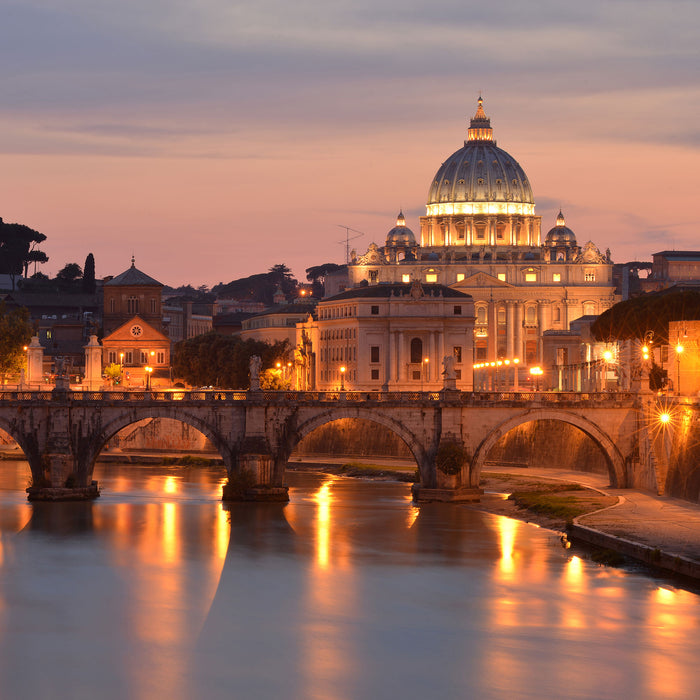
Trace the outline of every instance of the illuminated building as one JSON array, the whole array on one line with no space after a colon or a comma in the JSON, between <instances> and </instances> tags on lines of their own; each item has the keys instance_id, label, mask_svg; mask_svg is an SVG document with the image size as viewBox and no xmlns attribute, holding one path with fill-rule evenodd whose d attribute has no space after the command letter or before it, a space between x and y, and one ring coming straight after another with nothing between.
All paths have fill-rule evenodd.
<instances>
[{"instance_id":1,"label":"illuminated building","mask_svg":"<svg viewBox=\"0 0 700 700\"><path fill-rule=\"evenodd\" d=\"M121 381L123 386L145 386L148 381L153 387L169 379L170 353L171 341L162 329L162 284L136 268L133 257L131 267L123 273L104 283L104 309L103 313L105 337L102 342L103 365L113 364L122 366Z\"/></svg>"},{"instance_id":2,"label":"illuminated building","mask_svg":"<svg viewBox=\"0 0 700 700\"><path fill-rule=\"evenodd\" d=\"M322 300L317 304L315 317L297 325L297 342L308 365L305 369L310 386L299 387L323 390L336 390L342 387L349 390L432 391L443 389L444 357L451 356L457 389L472 390L472 373L474 306L471 297L457 290L434 284L422 284L417 281L409 285L399 284L363 285Z\"/></svg>"},{"instance_id":3,"label":"illuminated building","mask_svg":"<svg viewBox=\"0 0 700 700\"><path fill-rule=\"evenodd\" d=\"M590 241L580 246L560 211L555 225L540 242L541 217L536 216L532 189L526 174L514 158L497 146L480 97L477 112L471 121L465 145L446 159L430 182L426 214L420 220L420 245L400 214L396 226L390 230L383 247L372 243L364 255L353 254L344 283L352 287L364 282L369 285L422 283L446 285L473 297L476 317L473 360L478 361L518 358L530 364L543 362L542 334L548 330L568 330L570 322L582 316L600 314L616 301L609 250L604 254ZM332 294L344 282L336 278L329 285Z\"/></svg>"}]
</instances>

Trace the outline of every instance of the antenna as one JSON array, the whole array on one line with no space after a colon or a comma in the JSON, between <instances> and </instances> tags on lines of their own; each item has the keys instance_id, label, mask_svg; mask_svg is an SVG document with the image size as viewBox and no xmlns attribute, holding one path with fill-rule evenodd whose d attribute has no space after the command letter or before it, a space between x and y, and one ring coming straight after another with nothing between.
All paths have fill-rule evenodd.
<instances>
[{"instance_id":1,"label":"antenna","mask_svg":"<svg viewBox=\"0 0 700 700\"><path fill-rule=\"evenodd\" d=\"M349 245L350 241L358 238L364 235L364 232L359 231L343 225L337 225L341 228L345 229L346 233L346 238L338 243L345 244L346 250L346 264L350 263L349 262L350 256L350 247ZM350 236L350 232L357 234L358 235Z\"/></svg>"}]
</instances>

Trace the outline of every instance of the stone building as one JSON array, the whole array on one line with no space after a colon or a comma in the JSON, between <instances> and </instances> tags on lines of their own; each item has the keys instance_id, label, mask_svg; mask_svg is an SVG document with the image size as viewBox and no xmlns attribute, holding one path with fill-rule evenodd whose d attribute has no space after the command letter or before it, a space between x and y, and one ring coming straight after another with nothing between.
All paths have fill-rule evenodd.
<instances>
[{"instance_id":1,"label":"stone building","mask_svg":"<svg viewBox=\"0 0 700 700\"><path fill-rule=\"evenodd\" d=\"M315 315L297 326L297 364L303 364L301 389L314 388L321 390L378 390L399 391L442 390L446 368L455 381L455 387L462 390L472 390L472 351L474 322L474 306L471 296L444 286L416 281L411 284L383 284L359 286L318 302Z\"/></svg>"},{"instance_id":2,"label":"stone building","mask_svg":"<svg viewBox=\"0 0 700 700\"><path fill-rule=\"evenodd\" d=\"M136 316L157 330L162 332L162 284L139 270L135 266L135 261L132 256L130 269L105 282L103 288L104 301L103 316L103 328L105 336Z\"/></svg>"},{"instance_id":3,"label":"stone building","mask_svg":"<svg viewBox=\"0 0 700 700\"><path fill-rule=\"evenodd\" d=\"M480 97L477 112L471 121L465 145L447 158L437 171L429 186L426 215L420 218L420 244L400 213L383 246L372 244L363 256L354 253L345 273L347 286L413 283L440 284L472 296L476 315L473 361L519 360L530 364L543 362L542 334L548 330L567 330L571 321L585 315L597 315L613 305L616 300L609 250L602 254L591 240L580 246L561 212L541 243L541 217L535 215L535 202L530 182L517 160L497 145ZM338 279L331 282L337 289Z\"/></svg>"},{"instance_id":4,"label":"stone building","mask_svg":"<svg viewBox=\"0 0 700 700\"><path fill-rule=\"evenodd\" d=\"M159 386L170 382L170 355L171 341L163 331L162 302L162 284L136 268L132 257L131 268L104 283L104 308L103 313L104 337L102 342L103 350L103 364L119 364L122 369L122 384L127 387Z\"/></svg>"}]
</instances>

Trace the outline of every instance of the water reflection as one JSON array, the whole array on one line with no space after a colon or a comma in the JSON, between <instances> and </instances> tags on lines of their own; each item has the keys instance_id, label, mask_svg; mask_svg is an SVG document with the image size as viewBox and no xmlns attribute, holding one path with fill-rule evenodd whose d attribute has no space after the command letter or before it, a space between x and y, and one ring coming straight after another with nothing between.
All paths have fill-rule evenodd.
<instances>
[{"instance_id":1,"label":"water reflection","mask_svg":"<svg viewBox=\"0 0 700 700\"><path fill-rule=\"evenodd\" d=\"M258 697L315 698L534 697L581 698L692 698L699 679L696 660L700 650L700 608L696 594L657 585L653 580L629 572L599 567L561 548L557 535L526 524L456 506L413 505L406 485L355 481L318 474L290 474L290 504L236 504L224 509L219 501L222 471L129 466L102 470L103 497L92 504L27 504L23 489L0 490L0 697L203 698ZM8 466L0 462L0 488Z\"/></svg>"}]
</instances>

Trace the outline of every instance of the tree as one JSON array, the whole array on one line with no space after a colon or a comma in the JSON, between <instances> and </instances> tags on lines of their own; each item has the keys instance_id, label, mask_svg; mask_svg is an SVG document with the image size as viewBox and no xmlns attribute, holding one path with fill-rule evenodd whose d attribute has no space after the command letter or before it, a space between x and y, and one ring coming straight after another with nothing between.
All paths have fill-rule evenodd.
<instances>
[{"instance_id":1,"label":"tree","mask_svg":"<svg viewBox=\"0 0 700 700\"><path fill-rule=\"evenodd\" d=\"M308 281L312 283L312 295L316 298L323 298L325 291L325 281L328 274L335 272L345 267L334 263L326 263L321 265L311 267L306 269L306 277Z\"/></svg>"},{"instance_id":2,"label":"tree","mask_svg":"<svg viewBox=\"0 0 700 700\"><path fill-rule=\"evenodd\" d=\"M0 302L0 379L4 385L8 374L17 374L24 368L26 360L24 348L30 341L32 336L32 327L29 321L29 311L23 307L8 311L4 302Z\"/></svg>"},{"instance_id":3,"label":"tree","mask_svg":"<svg viewBox=\"0 0 700 700\"><path fill-rule=\"evenodd\" d=\"M658 292L646 294L619 303L604 312L593 324L591 328L594 337L599 341L611 342L615 340L644 339L648 331L653 331L654 342L664 344L668 342L668 321L700 320L700 292L692 290L681 290L672 288Z\"/></svg>"},{"instance_id":4,"label":"tree","mask_svg":"<svg viewBox=\"0 0 700 700\"><path fill-rule=\"evenodd\" d=\"M76 288L78 279L82 278L83 273L81 267L76 263L68 263L57 273L56 277L59 287L62 291L69 291Z\"/></svg>"},{"instance_id":5,"label":"tree","mask_svg":"<svg viewBox=\"0 0 700 700\"><path fill-rule=\"evenodd\" d=\"M27 275L29 262L47 262L49 257L34 248L37 245L47 239L45 235L22 224L14 223L6 224L0 217L0 274L6 274L10 276L13 290L15 289L15 280L17 275Z\"/></svg>"},{"instance_id":6,"label":"tree","mask_svg":"<svg viewBox=\"0 0 700 700\"><path fill-rule=\"evenodd\" d=\"M173 371L175 376L193 386L215 386L231 389L245 389L249 387L249 368L250 358L254 355L260 356L263 364L263 370L274 366L277 361L285 361L290 348L287 342L279 342L272 345L261 341L243 340L235 336L226 336L214 333L209 333L176 343L173 359Z\"/></svg>"},{"instance_id":7,"label":"tree","mask_svg":"<svg viewBox=\"0 0 700 700\"><path fill-rule=\"evenodd\" d=\"M291 272L286 265L275 265L266 273L260 273L232 281L227 284L222 283L215 285L211 291L219 298L256 301L271 305L277 286L281 289L286 296L295 296L298 285L298 281L292 277Z\"/></svg>"},{"instance_id":8,"label":"tree","mask_svg":"<svg viewBox=\"0 0 700 700\"><path fill-rule=\"evenodd\" d=\"M95 269L95 263L93 254L89 253L86 258L83 271L82 282L82 292L86 294L94 294L96 290Z\"/></svg>"}]
</instances>

